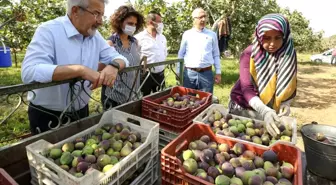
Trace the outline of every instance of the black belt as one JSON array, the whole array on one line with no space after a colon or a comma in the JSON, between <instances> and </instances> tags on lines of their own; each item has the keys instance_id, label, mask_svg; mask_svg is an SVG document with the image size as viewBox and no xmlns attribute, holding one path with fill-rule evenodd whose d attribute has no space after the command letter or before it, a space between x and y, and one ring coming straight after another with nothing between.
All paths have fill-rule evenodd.
<instances>
[{"instance_id":1,"label":"black belt","mask_svg":"<svg viewBox=\"0 0 336 185\"><path fill-rule=\"evenodd\" d=\"M193 68L187 67L185 68L190 69L197 72L203 72L207 71L212 70L212 66L208 66L210 67L200 68Z\"/></svg>"}]
</instances>

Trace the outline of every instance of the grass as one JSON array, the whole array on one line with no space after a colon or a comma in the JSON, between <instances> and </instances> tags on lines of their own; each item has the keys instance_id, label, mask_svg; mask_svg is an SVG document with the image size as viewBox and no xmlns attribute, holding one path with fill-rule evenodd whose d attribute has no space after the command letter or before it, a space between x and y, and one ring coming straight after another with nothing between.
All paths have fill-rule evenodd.
<instances>
[{"instance_id":1,"label":"grass","mask_svg":"<svg viewBox=\"0 0 336 185\"><path fill-rule=\"evenodd\" d=\"M1 78L0 83L0 87L2 86L6 86L18 84L22 83L21 78L21 69L19 66L18 68L12 67L13 68L3 69L5 68L0 68L0 72Z\"/></svg>"},{"instance_id":2,"label":"grass","mask_svg":"<svg viewBox=\"0 0 336 185\"><path fill-rule=\"evenodd\" d=\"M0 147L18 141L15 138L19 137L25 134L29 133L29 125L26 105L21 105L18 111L16 111L5 124L0 125ZM221 60L222 76L222 80L221 84L215 85L214 90L214 94L219 100L221 104L227 106L229 99L230 90L239 77L239 62L235 59L227 59ZM0 83L0 87L3 86L13 85L23 83L21 82L20 71L21 71L20 67L0 68L0 74L1 78ZM5 97L0 97L0 121L2 121L7 114L12 110L7 107L15 107L15 105L7 105ZM310 54L298 54L298 60L299 64L306 65L317 65L309 62ZM177 83L172 72L166 78L167 86L173 86ZM91 99L90 104L90 113L93 114L95 113L96 107L100 104L92 100ZM100 101L100 88L92 92L92 97L98 101ZM167 60L176 59L176 55L169 55ZM18 61L22 61L23 57L23 54L18 54Z\"/></svg>"},{"instance_id":3,"label":"grass","mask_svg":"<svg viewBox=\"0 0 336 185\"><path fill-rule=\"evenodd\" d=\"M297 59L299 64L306 63L310 63L310 58L311 54L305 53L300 53L298 54L297 55Z\"/></svg>"},{"instance_id":4,"label":"grass","mask_svg":"<svg viewBox=\"0 0 336 185\"><path fill-rule=\"evenodd\" d=\"M27 113L27 106L21 105L17 111L8 119L6 123L0 125L0 147L17 141L19 140L14 138L18 137L29 133L29 125ZM0 68L0 74L1 78L0 82L0 86L7 86L14 85L22 83L21 78L21 62L25 54L21 53L17 55L17 59L19 62L19 66L15 67L15 66L8 68ZM18 95L13 95L8 98L9 101L7 101L7 97L0 97L0 122L11 112L18 102ZM12 55L12 59L14 58Z\"/></svg>"}]
</instances>

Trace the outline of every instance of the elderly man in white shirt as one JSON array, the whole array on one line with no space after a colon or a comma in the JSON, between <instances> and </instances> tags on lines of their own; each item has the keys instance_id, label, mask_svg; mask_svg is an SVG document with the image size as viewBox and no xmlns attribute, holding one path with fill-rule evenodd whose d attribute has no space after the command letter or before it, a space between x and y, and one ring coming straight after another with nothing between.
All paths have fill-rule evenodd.
<instances>
[{"instance_id":1,"label":"elderly man in white shirt","mask_svg":"<svg viewBox=\"0 0 336 185\"><path fill-rule=\"evenodd\" d=\"M96 29L102 25L102 17L104 14L105 0L67 0L67 15L49 21L41 24L37 29L31 42L28 47L22 66L21 76L24 83L31 83L36 82L45 83L53 81L59 81L77 78L81 78L86 80L82 88L88 93L78 91L81 83L71 84L64 84L35 90L28 93L28 99L30 103L28 111L31 133L37 134L59 126L59 120L57 119L65 109L70 122L86 117L89 113L88 106L91 90L103 85L111 87L117 77L118 71L129 65L127 59L118 53L114 48L110 47ZM98 65L102 66L102 72L98 72ZM91 81L91 87L88 86ZM101 61L100 65L98 61Z\"/></svg>"},{"instance_id":2,"label":"elderly man in white shirt","mask_svg":"<svg viewBox=\"0 0 336 185\"><path fill-rule=\"evenodd\" d=\"M183 34L179 52L178 53L178 59L184 59L184 67L183 86L189 88L196 89L208 92L213 93L214 82L219 83L221 82L221 73L220 56L217 37L215 33L209 29L205 28L207 16L205 10L198 8L193 11L192 16L194 20L194 24L192 29L188 30ZM212 65L214 65L216 74L214 78L212 70ZM179 65L176 70L179 71Z\"/></svg>"},{"instance_id":3,"label":"elderly man in white shirt","mask_svg":"<svg viewBox=\"0 0 336 185\"><path fill-rule=\"evenodd\" d=\"M162 34L164 26L162 22L161 15L157 12L151 11L148 15L146 19L146 29L135 36L139 44L140 48L141 57L147 56L147 64L165 61L168 54L167 49L167 44L166 37ZM151 75L145 82L141 90L144 96L149 94L152 92L157 92L160 87L160 84L165 85L164 70L165 66L163 65L161 66L157 66L150 71ZM148 70L144 76L148 75L149 71Z\"/></svg>"}]
</instances>

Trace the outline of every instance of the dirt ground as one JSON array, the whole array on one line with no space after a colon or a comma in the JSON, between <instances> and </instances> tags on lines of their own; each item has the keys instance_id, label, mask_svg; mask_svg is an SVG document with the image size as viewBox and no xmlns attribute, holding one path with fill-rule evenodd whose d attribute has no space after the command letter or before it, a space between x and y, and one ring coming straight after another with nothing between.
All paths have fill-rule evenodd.
<instances>
[{"instance_id":1,"label":"dirt ground","mask_svg":"<svg viewBox=\"0 0 336 185\"><path fill-rule=\"evenodd\" d=\"M326 65L314 65L307 63L301 63L298 67L298 82L297 95L294 101L291 106L291 116L295 117L299 126L305 124L315 121L322 124L336 125L336 99L333 92L336 92L336 66ZM303 150L303 145L302 138L298 137L298 146ZM299 131L297 136L300 136Z\"/></svg>"}]
</instances>

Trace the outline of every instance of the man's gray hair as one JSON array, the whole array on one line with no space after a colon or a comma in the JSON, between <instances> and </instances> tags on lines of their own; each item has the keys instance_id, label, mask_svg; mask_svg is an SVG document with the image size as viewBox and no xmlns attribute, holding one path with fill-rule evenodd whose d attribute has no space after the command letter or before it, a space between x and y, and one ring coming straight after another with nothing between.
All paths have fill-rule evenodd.
<instances>
[{"instance_id":1,"label":"man's gray hair","mask_svg":"<svg viewBox=\"0 0 336 185\"><path fill-rule=\"evenodd\" d=\"M146 21L147 23L151 21L156 21L156 14L154 13L149 13L146 18Z\"/></svg>"},{"instance_id":2,"label":"man's gray hair","mask_svg":"<svg viewBox=\"0 0 336 185\"><path fill-rule=\"evenodd\" d=\"M89 0L67 0L67 14L70 15L71 15L71 13L72 7L77 6L83 7L86 8L89 6ZM104 4L108 3L108 0L100 0L100 1L106 3Z\"/></svg>"},{"instance_id":3,"label":"man's gray hair","mask_svg":"<svg viewBox=\"0 0 336 185\"><path fill-rule=\"evenodd\" d=\"M156 21L156 15L159 15L157 16L162 17L160 13L157 11L153 10L149 12L146 18L146 21L147 23L151 21Z\"/></svg>"},{"instance_id":4,"label":"man's gray hair","mask_svg":"<svg viewBox=\"0 0 336 185\"><path fill-rule=\"evenodd\" d=\"M192 14L192 18L197 18L200 12L204 11L205 13L205 10L201 8L195 8L197 9L193 10Z\"/></svg>"}]
</instances>

